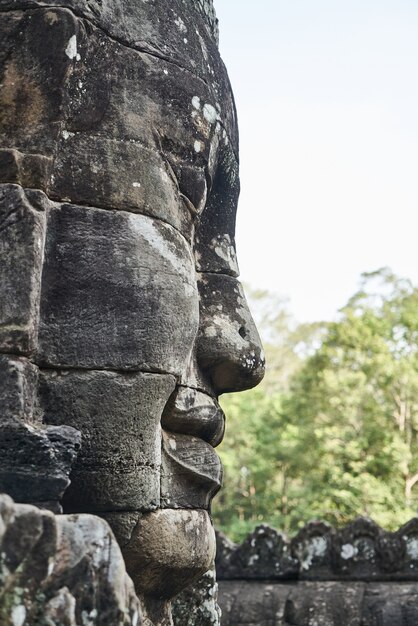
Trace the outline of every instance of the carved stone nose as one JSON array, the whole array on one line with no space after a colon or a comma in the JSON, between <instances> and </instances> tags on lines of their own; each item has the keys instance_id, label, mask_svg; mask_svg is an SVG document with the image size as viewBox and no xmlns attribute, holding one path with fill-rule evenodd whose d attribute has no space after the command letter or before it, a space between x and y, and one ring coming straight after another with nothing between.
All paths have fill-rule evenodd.
<instances>
[{"instance_id":1,"label":"carved stone nose","mask_svg":"<svg viewBox=\"0 0 418 626\"><path fill-rule=\"evenodd\" d=\"M200 323L197 344L197 359L199 367L210 379L216 393L239 391L254 387L263 379L265 368L264 356L260 339L245 298L241 285L237 279L226 275L205 273L199 275Z\"/></svg>"}]
</instances>

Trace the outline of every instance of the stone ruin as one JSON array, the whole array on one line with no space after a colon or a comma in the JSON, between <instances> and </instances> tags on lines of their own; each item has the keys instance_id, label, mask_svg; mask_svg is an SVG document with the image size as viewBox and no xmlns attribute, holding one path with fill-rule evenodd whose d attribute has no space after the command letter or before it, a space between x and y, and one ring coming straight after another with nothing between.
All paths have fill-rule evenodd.
<instances>
[{"instance_id":1,"label":"stone ruin","mask_svg":"<svg viewBox=\"0 0 418 626\"><path fill-rule=\"evenodd\" d=\"M234 239L236 206L239 192L237 122L231 87L217 48L217 22L211 0L0 0L0 493L0 626L171 626L173 597L175 626L218 626L220 618L213 567L215 540L210 518L210 502L221 485L222 469L213 449L223 438L224 418L216 398L222 393L250 388L261 380L264 368L262 349L239 282ZM219 601L224 626L407 626L417 625L418 526L415 520L392 535L363 519L338 532L323 524L310 524L291 541L269 528L260 527L238 547L218 536Z\"/></svg>"},{"instance_id":2,"label":"stone ruin","mask_svg":"<svg viewBox=\"0 0 418 626\"><path fill-rule=\"evenodd\" d=\"M216 398L222 393L250 388L261 380L265 367L259 339L239 282L234 238L237 199L239 194L237 116L228 77L217 48L217 23L211 0L0 0L0 626L167 626L172 624L171 599L211 568L216 538L210 520L210 501L221 486L222 469L214 448L223 439L224 417ZM200 606L186 596L177 618L186 626L185 607L216 624L218 616L211 573L205 574L210 590L202 590Z\"/></svg>"},{"instance_id":3,"label":"stone ruin","mask_svg":"<svg viewBox=\"0 0 418 626\"><path fill-rule=\"evenodd\" d=\"M221 533L217 534L216 568L219 587L219 602L222 612L222 626L416 626L418 622L418 518L414 518L395 532L386 532L369 519L360 518L345 527L336 529L322 522L310 522L292 540L268 526L260 525L238 545L231 542Z\"/></svg>"}]
</instances>

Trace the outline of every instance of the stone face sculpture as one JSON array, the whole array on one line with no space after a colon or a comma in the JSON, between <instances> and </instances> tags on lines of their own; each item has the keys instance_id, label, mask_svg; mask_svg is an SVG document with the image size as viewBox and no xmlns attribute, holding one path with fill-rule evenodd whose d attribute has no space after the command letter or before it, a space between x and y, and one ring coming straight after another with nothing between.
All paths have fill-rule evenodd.
<instances>
[{"instance_id":1,"label":"stone face sculpture","mask_svg":"<svg viewBox=\"0 0 418 626\"><path fill-rule=\"evenodd\" d=\"M116 535L148 618L155 624L170 623L168 599L208 569L214 555L214 538L208 510L221 482L222 467L213 449L223 438L224 418L216 398L220 393L253 387L263 376L264 363L260 343L239 282L234 239L236 205L239 192L237 130L235 108L229 82L217 48L217 25L211 0L100 0L82 1L0 0L0 29L3 39L0 100L0 261L2 269L0 308L0 349L6 370L18 362L18 385L5 384L4 395L20 428L65 430L68 442L66 461L79 444L76 430L82 434L81 447L63 503L65 513L96 513L108 521ZM21 502L34 502L30 492L16 494L12 476L0 458L0 487ZM50 508L57 508L58 490ZM16 475L26 473L16 464Z\"/></svg>"}]
</instances>

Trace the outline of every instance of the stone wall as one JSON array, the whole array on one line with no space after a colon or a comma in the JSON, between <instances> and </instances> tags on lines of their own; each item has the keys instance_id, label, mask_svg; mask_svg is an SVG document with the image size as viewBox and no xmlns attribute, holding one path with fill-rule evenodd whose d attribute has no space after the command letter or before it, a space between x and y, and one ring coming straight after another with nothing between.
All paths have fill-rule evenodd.
<instances>
[{"instance_id":1,"label":"stone wall","mask_svg":"<svg viewBox=\"0 0 418 626\"><path fill-rule=\"evenodd\" d=\"M335 529L324 523L314 522L307 525L291 540L268 526L259 526L239 545L231 543L223 534L218 533L217 575L219 583L219 602L222 612L222 626L416 626L418 622L418 518L413 519L395 532L387 532L368 519L360 518L342 529Z\"/></svg>"}]
</instances>

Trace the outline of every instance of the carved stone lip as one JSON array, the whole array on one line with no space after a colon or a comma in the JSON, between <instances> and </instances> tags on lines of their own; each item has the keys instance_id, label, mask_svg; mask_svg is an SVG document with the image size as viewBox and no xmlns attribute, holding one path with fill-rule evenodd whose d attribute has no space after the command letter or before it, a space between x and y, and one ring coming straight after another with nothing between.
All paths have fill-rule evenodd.
<instances>
[{"instance_id":1,"label":"carved stone lip","mask_svg":"<svg viewBox=\"0 0 418 626\"><path fill-rule=\"evenodd\" d=\"M208 503L213 496L219 489L222 483L223 468L219 457L211 445L197 437L175 433L163 432L163 450L175 468L175 475L186 477L190 476L196 485L200 483L209 499Z\"/></svg>"},{"instance_id":2,"label":"carved stone lip","mask_svg":"<svg viewBox=\"0 0 418 626\"><path fill-rule=\"evenodd\" d=\"M163 429L172 433L187 435L201 439L212 447L219 445L223 439L225 427L225 415L218 402L214 397L207 394L194 388L185 386L178 386L168 401L163 413L161 421Z\"/></svg>"}]
</instances>

